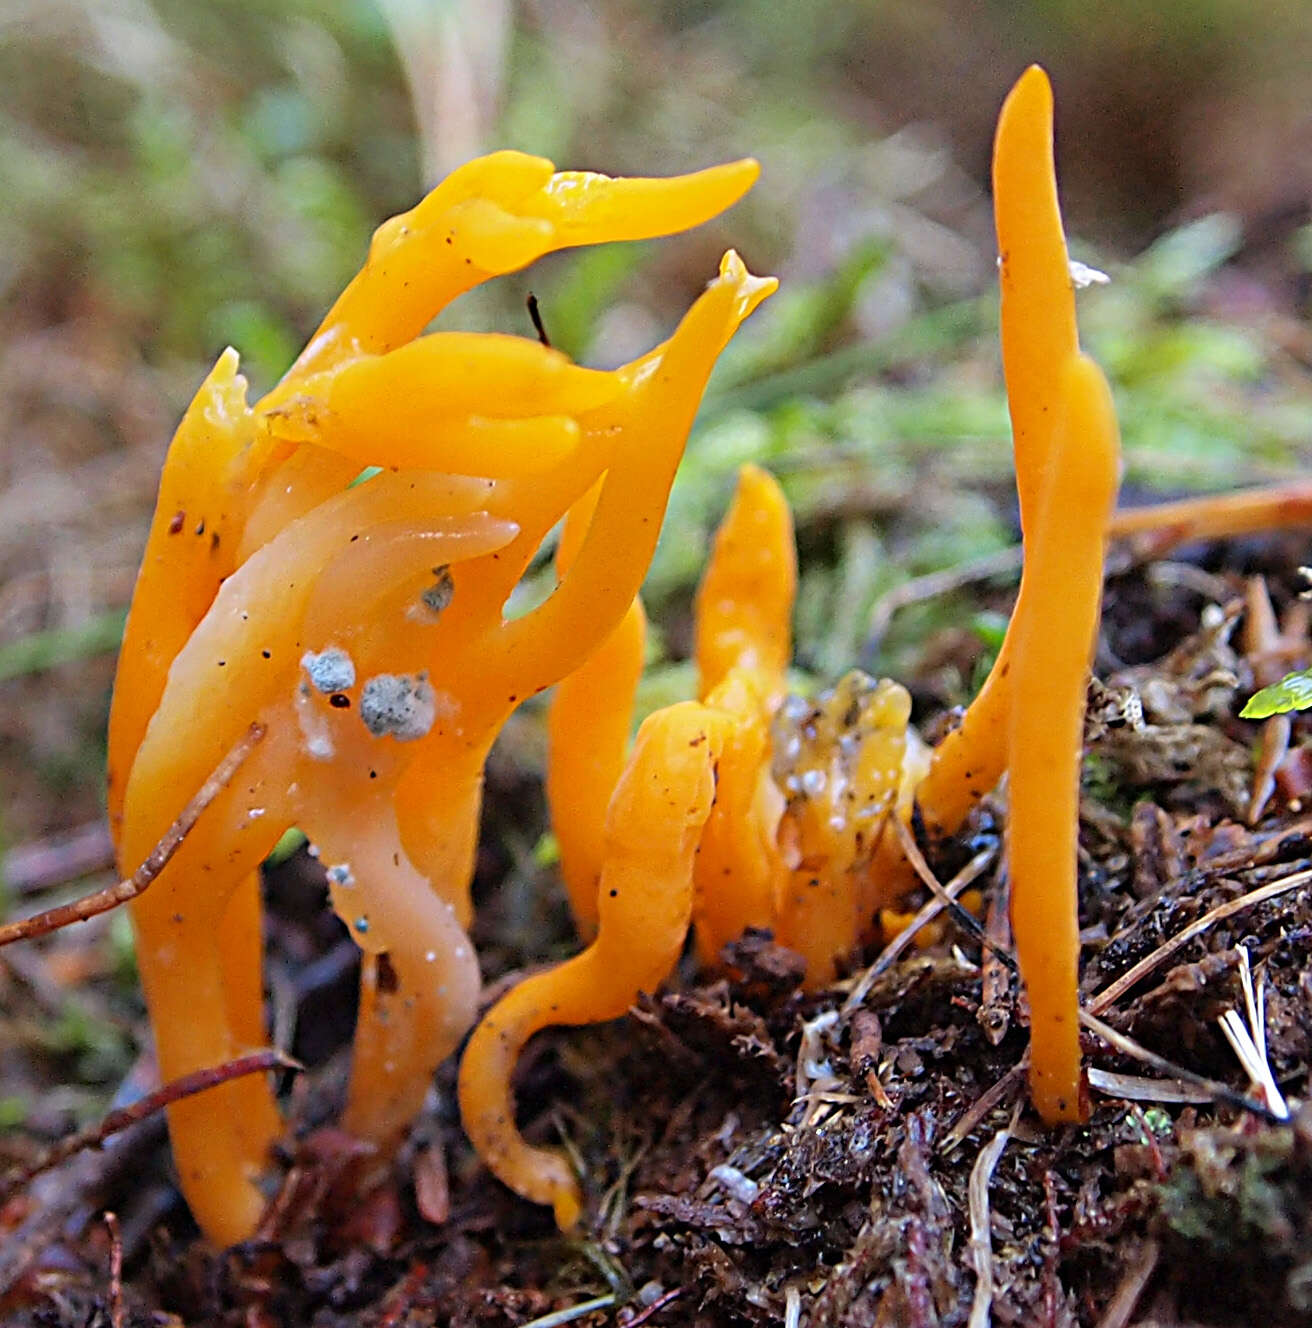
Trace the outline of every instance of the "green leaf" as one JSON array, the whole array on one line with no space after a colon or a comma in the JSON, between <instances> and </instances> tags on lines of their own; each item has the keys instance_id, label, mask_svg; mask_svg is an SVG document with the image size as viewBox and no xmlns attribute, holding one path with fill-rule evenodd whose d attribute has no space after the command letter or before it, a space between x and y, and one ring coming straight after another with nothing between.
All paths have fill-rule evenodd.
<instances>
[{"instance_id":1,"label":"green leaf","mask_svg":"<svg viewBox=\"0 0 1312 1328\"><path fill-rule=\"evenodd\" d=\"M1312 669L1289 674L1276 683L1261 690L1251 697L1240 712L1241 717L1251 719L1263 719L1273 715L1312 708Z\"/></svg>"}]
</instances>

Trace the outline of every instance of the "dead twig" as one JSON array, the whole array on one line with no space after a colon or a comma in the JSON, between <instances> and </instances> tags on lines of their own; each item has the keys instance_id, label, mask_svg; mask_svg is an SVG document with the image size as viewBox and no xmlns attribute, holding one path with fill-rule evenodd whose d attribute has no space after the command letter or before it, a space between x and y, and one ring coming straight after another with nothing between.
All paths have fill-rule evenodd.
<instances>
[{"instance_id":1,"label":"dead twig","mask_svg":"<svg viewBox=\"0 0 1312 1328\"><path fill-rule=\"evenodd\" d=\"M113 865L113 847L105 820L100 819L51 838L16 846L3 856L0 872L8 890L15 896L31 895L79 879Z\"/></svg>"},{"instance_id":2,"label":"dead twig","mask_svg":"<svg viewBox=\"0 0 1312 1328\"><path fill-rule=\"evenodd\" d=\"M163 1134L163 1121L157 1116L143 1120L110 1139L101 1151L82 1152L67 1165L37 1177L24 1191L24 1202L28 1212L16 1229L7 1232L0 1246L0 1298L9 1292L45 1248L62 1233L66 1239L82 1232L102 1207L95 1198L127 1171L146 1151L157 1146ZM129 1087L140 1075L135 1068L124 1087Z\"/></svg>"},{"instance_id":3,"label":"dead twig","mask_svg":"<svg viewBox=\"0 0 1312 1328\"><path fill-rule=\"evenodd\" d=\"M1160 1251L1156 1241L1150 1239L1143 1242L1136 1254L1129 1262L1121 1280L1099 1323L1098 1328L1126 1328L1137 1303L1157 1266Z\"/></svg>"},{"instance_id":4,"label":"dead twig","mask_svg":"<svg viewBox=\"0 0 1312 1328\"><path fill-rule=\"evenodd\" d=\"M521 1328L560 1328L560 1326L574 1321L596 1311L609 1308L615 1304L617 1297L611 1293L541 1316L524 1324Z\"/></svg>"},{"instance_id":5,"label":"dead twig","mask_svg":"<svg viewBox=\"0 0 1312 1328\"><path fill-rule=\"evenodd\" d=\"M986 954L992 954L1013 973L1018 973L1018 966L1014 956L992 944L980 922L951 896L935 874L917 844L910 826L903 822L900 817L894 816L893 821L905 855L922 882L950 913L957 922L980 943Z\"/></svg>"},{"instance_id":6,"label":"dead twig","mask_svg":"<svg viewBox=\"0 0 1312 1328\"><path fill-rule=\"evenodd\" d=\"M863 666L872 660L895 614L905 608L979 582L1019 572L1022 564L1022 548L1018 543L948 568L913 578L889 590L874 605L870 615L861 660Z\"/></svg>"},{"instance_id":7,"label":"dead twig","mask_svg":"<svg viewBox=\"0 0 1312 1328\"><path fill-rule=\"evenodd\" d=\"M657 1313L677 1299L683 1294L684 1287L675 1287L659 1296L631 1318L621 1319L621 1328L639 1328Z\"/></svg>"},{"instance_id":8,"label":"dead twig","mask_svg":"<svg viewBox=\"0 0 1312 1328\"><path fill-rule=\"evenodd\" d=\"M1156 559L1180 543L1202 539L1231 537L1263 531L1312 526L1312 483L1301 481L1118 510L1108 522L1109 538L1147 537L1147 554ZM861 661L864 666L872 659L895 614L902 609L982 581L1018 572L1022 562L1021 545L1013 545L961 564L912 579L890 590L876 602L871 612Z\"/></svg>"},{"instance_id":9,"label":"dead twig","mask_svg":"<svg viewBox=\"0 0 1312 1328\"><path fill-rule=\"evenodd\" d=\"M265 725L253 722L243 736L225 756L146 859L131 876L107 888L35 915L0 926L0 947L22 940L45 935L68 925L86 920L109 911L142 895L169 862L206 809L230 782L238 770L265 735Z\"/></svg>"},{"instance_id":10,"label":"dead twig","mask_svg":"<svg viewBox=\"0 0 1312 1328\"><path fill-rule=\"evenodd\" d=\"M1181 1083L1155 1078L1122 1074L1090 1066L1085 1073L1091 1087L1107 1096L1133 1103L1145 1101L1169 1104L1197 1104L1212 1102L1211 1094L1198 1088Z\"/></svg>"},{"instance_id":11,"label":"dead twig","mask_svg":"<svg viewBox=\"0 0 1312 1328\"><path fill-rule=\"evenodd\" d=\"M122 1279L123 1245L119 1223L115 1213L107 1211L103 1216L111 1240L110 1261L109 1305L111 1328L124 1328L125 1320Z\"/></svg>"},{"instance_id":12,"label":"dead twig","mask_svg":"<svg viewBox=\"0 0 1312 1328\"><path fill-rule=\"evenodd\" d=\"M976 1019L991 1045L998 1046L1006 1035L1010 1024L1012 971L997 957L999 953L1011 953L1012 937L1010 922L1010 873L1005 868L995 877L995 887L990 895L985 924L985 936L988 942L981 961L981 1000Z\"/></svg>"},{"instance_id":13,"label":"dead twig","mask_svg":"<svg viewBox=\"0 0 1312 1328\"><path fill-rule=\"evenodd\" d=\"M945 1136L939 1146L939 1151L945 1155L950 1154L965 1140L988 1114L998 1106L1009 1101L1019 1089L1029 1061L1028 1049L1019 1062L1010 1069L974 1102Z\"/></svg>"},{"instance_id":14,"label":"dead twig","mask_svg":"<svg viewBox=\"0 0 1312 1328\"><path fill-rule=\"evenodd\" d=\"M181 1076L126 1107L110 1111L99 1123L76 1132L59 1141L34 1162L11 1170L0 1184L0 1198L6 1197L19 1187L85 1149L99 1148L108 1138L142 1121L178 1101L247 1075L278 1069L301 1070L301 1064L277 1049L265 1049L230 1061Z\"/></svg>"},{"instance_id":15,"label":"dead twig","mask_svg":"<svg viewBox=\"0 0 1312 1328\"><path fill-rule=\"evenodd\" d=\"M1096 1017L1083 1008L1080 1012L1080 1023L1116 1050L1186 1084L1192 1084L1208 1093L1213 1101L1245 1110L1272 1124L1280 1124L1282 1118L1263 1103L1214 1080L1174 1063L1136 1042Z\"/></svg>"},{"instance_id":16,"label":"dead twig","mask_svg":"<svg viewBox=\"0 0 1312 1328\"><path fill-rule=\"evenodd\" d=\"M994 1287L989 1188L994 1171L1009 1140L1019 1114L1019 1103L1013 1110L1011 1121L982 1148L972 1168L968 1187L970 1235L969 1240L969 1257L976 1274L976 1282L968 1328L989 1328Z\"/></svg>"},{"instance_id":17,"label":"dead twig","mask_svg":"<svg viewBox=\"0 0 1312 1328\"><path fill-rule=\"evenodd\" d=\"M1127 992L1187 944L1219 921L1312 882L1312 869L1306 869L1274 881L1244 895L1217 906L1165 942L1098 993L1087 1003L1086 1011L1094 1017L1109 1009Z\"/></svg>"},{"instance_id":18,"label":"dead twig","mask_svg":"<svg viewBox=\"0 0 1312 1328\"><path fill-rule=\"evenodd\" d=\"M1240 945L1239 973L1247 1021L1234 1009L1225 1010L1219 1021L1222 1030L1249 1078L1250 1084L1273 1113L1282 1120L1289 1120L1289 1108L1277 1084L1269 1062L1265 1026L1265 970L1255 988L1247 946Z\"/></svg>"},{"instance_id":19,"label":"dead twig","mask_svg":"<svg viewBox=\"0 0 1312 1328\"><path fill-rule=\"evenodd\" d=\"M952 879L946 886L939 886L945 898L935 893L916 914L910 923L887 943L871 965L865 970L845 1001L841 1011L842 1017L847 1018L861 1005L879 977L888 970L906 949L919 931L935 918L987 869L996 856L997 848L996 842L980 850Z\"/></svg>"}]
</instances>

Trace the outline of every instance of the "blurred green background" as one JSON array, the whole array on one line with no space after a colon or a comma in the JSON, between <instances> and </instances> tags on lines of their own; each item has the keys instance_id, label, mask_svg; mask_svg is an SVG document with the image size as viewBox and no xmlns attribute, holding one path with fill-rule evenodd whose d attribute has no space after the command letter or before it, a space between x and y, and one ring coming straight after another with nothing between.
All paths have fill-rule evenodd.
<instances>
[{"instance_id":1,"label":"blurred green background","mask_svg":"<svg viewBox=\"0 0 1312 1328\"><path fill-rule=\"evenodd\" d=\"M371 230L462 159L499 145L543 153L563 166L657 175L752 153L765 169L755 194L727 216L686 237L561 255L459 301L443 322L531 334L523 300L534 290L555 343L595 364L613 363L664 335L730 243L785 288L752 322L715 377L678 491L649 591L671 665L652 687L675 685L691 586L738 463L762 458L782 475L797 506L805 579L798 620L800 664L831 676L862 656L882 671L924 671L947 629L989 639L995 623L952 594L900 614L876 643L868 640L872 615L907 578L1005 550L1015 539L998 357L988 170L993 121L1006 89L1031 59L1049 67L1057 93L1059 166L1074 254L1114 278L1080 297L1084 338L1113 376L1125 434L1130 492L1215 488L1295 473L1312 450L1312 226L1312 18L1305 0L991 3L974 0L683 0L323 0L2 0L0 17L0 850L96 818L112 653L171 429L206 367L228 342L238 347L256 391L275 380L361 259Z\"/></svg>"}]
</instances>

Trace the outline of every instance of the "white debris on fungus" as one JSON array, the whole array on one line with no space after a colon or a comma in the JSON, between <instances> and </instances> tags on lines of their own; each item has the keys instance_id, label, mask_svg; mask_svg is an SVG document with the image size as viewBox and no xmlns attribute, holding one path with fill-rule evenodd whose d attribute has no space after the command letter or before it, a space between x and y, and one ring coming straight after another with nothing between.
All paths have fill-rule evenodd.
<instances>
[{"instance_id":1,"label":"white debris on fungus","mask_svg":"<svg viewBox=\"0 0 1312 1328\"><path fill-rule=\"evenodd\" d=\"M379 674L365 681L360 698L360 717L373 737L391 736L402 742L417 739L430 732L436 717L437 703L434 690L428 681L426 672L413 675Z\"/></svg>"},{"instance_id":2,"label":"white debris on fungus","mask_svg":"<svg viewBox=\"0 0 1312 1328\"><path fill-rule=\"evenodd\" d=\"M326 872L327 878L330 884L343 887L350 887L356 883L349 863L341 863L329 866Z\"/></svg>"},{"instance_id":3,"label":"white debris on fungus","mask_svg":"<svg viewBox=\"0 0 1312 1328\"><path fill-rule=\"evenodd\" d=\"M328 719L315 703L309 685L303 682L296 690L294 707L306 754L316 761L330 761L335 755L335 748Z\"/></svg>"},{"instance_id":4,"label":"white debris on fungus","mask_svg":"<svg viewBox=\"0 0 1312 1328\"><path fill-rule=\"evenodd\" d=\"M300 662L317 690L325 694L342 692L354 686L356 679L354 662L346 651L337 647L327 647L322 652L306 651Z\"/></svg>"}]
</instances>

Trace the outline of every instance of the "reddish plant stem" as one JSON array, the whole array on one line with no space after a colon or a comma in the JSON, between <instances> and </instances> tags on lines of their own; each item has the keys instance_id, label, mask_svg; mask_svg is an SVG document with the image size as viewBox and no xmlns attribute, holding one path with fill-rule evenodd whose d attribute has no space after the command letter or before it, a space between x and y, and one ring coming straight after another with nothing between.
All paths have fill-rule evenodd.
<instances>
[{"instance_id":1,"label":"reddish plant stem","mask_svg":"<svg viewBox=\"0 0 1312 1328\"><path fill-rule=\"evenodd\" d=\"M98 916L140 896L158 876L176 852L206 809L231 781L240 767L265 735L266 729L262 724L252 723L244 735L230 750L145 860L131 876L107 888L29 917L0 926L0 947L17 941L45 935L66 926Z\"/></svg>"},{"instance_id":2,"label":"reddish plant stem","mask_svg":"<svg viewBox=\"0 0 1312 1328\"><path fill-rule=\"evenodd\" d=\"M98 1124L76 1132L59 1141L34 1162L10 1171L0 1186L0 1199L84 1149L100 1147L108 1138L157 1113L175 1102L245 1076L277 1069L300 1070L300 1064L278 1049L264 1049L218 1065L184 1075L146 1095L130 1106L109 1112Z\"/></svg>"}]
</instances>

